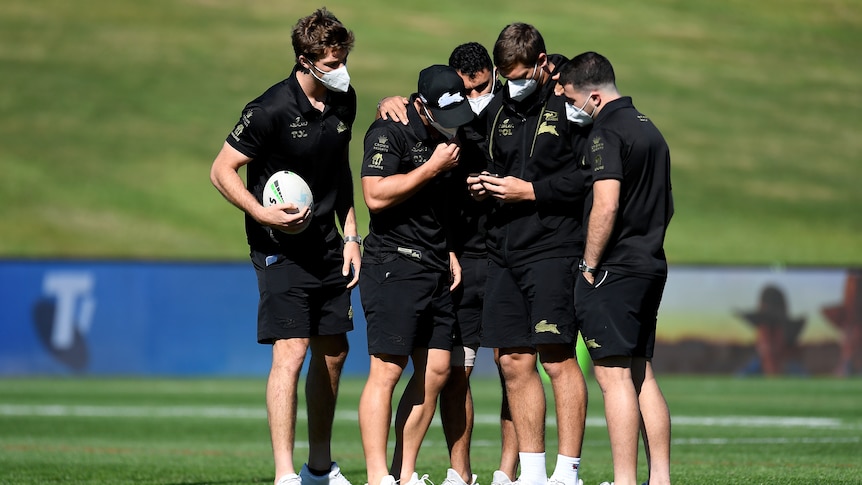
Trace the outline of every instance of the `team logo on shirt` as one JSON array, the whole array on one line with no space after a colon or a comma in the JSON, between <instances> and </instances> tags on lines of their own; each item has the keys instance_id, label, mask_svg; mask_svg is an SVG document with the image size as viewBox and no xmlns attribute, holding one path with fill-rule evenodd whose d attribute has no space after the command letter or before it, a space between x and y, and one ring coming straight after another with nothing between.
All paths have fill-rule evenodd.
<instances>
[{"instance_id":1,"label":"team logo on shirt","mask_svg":"<svg viewBox=\"0 0 862 485\"><path fill-rule=\"evenodd\" d=\"M498 136L509 136L513 135L514 125L508 117L500 123L497 128Z\"/></svg>"},{"instance_id":2,"label":"team logo on shirt","mask_svg":"<svg viewBox=\"0 0 862 485\"><path fill-rule=\"evenodd\" d=\"M591 152L594 153L598 151L600 151L604 149L604 145L602 140L601 137L597 136L593 138L592 143Z\"/></svg>"},{"instance_id":3,"label":"team logo on shirt","mask_svg":"<svg viewBox=\"0 0 862 485\"><path fill-rule=\"evenodd\" d=\"M537 135L545 133L550 134L556 136L560 136L555 125L559 119L558 113L554 111L548 111L543 113L543 120L538 129Z\"/></svg>"},{"instance_id":4,"label":"team logo on shirt","mask_svg":"<svg viewBox=\"0 0 862 485\"><path fill-rule=\"evenodd\" d=\"M389 152L389 148L388 143L389 141L387 137L381 134L373 145L373 149L379 152L383 152L385 153Z\"/></svg>"},{"instance_id":5,"label":"team logo on shirt","mask_svg":"<svg viewBox=\"0 0 862 485\"><path fill-rule=\"evenodd\" d=\"M288 126L291 128L300 128L308 125L308 122L300 117L296 117L294 121Z\"/></svg>"},{"instance_id":6,"label":"team logo on shirt","mask_svg":"<svg viewBox=\"0 0 862 485\"><path fill-rule=\"evenodd\" d=\"M594 159L593 170L596 171L602 171L604 168L603 161L601 155L596 155Z\"/></svg>"},{"instance_id":7,"label":"team logo on shirt","mask_svg":"<svg viewBox=\"0 0 862 485\"><path fill-rule=\"evenodd\" d=\"M240 136L244 130L244 126L242 122L238 123L234 129L231 133L232 137L237 141L239 141Z\"/></svg>"},{"instance_id":8,"label":"team logo on shirt","mask_svg":"<svg viewBox=\"0 0 862 485\"><path fill-rule=\"evenodd\" d=\"M339 123L336 128L338 134L339 133L340 134L349 129L346 124L342 121L339 121Z\"/></svg>"},{"instance_id":9,"label":"team logo on shirt","mask_svg":"<svg viewBox=\"0 0 862 485\"><path fill-rule=\"evenodd\" d=\"M545 133L553 135L558 137L560 133L558 133L555 125L551 125L547 121L540 123L537 134L538 135Z\"/></svg>"},{"instance_id":10,"label":"team logo on shirt","mask_svg":"<svg viewBox=\"0 0 862 485\"><path fill-rule=\"evenodd\" d=\"M367 167L372 169L383 170L383 165L382 167L383 160L383 156L381 153L377 153L373 155Z\"/></svg>"}]
</instances>

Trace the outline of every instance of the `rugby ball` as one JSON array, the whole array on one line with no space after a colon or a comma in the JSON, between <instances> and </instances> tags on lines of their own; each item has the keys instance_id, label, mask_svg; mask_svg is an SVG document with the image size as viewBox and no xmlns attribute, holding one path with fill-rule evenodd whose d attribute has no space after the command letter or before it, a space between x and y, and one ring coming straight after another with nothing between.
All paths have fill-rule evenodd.
<instances>
[{"instance_id":1,"label":"rugby ball","mask_svg":"<svg viewBox=\"0 0 862 485\"><path fill-rule=\"evenodd\" d=\"M309 186L302 177L295 173L290 171L278 171L271 176L267 181L264 187L262 197L262 203L265 208L276 204L291 203L295 205L302 211L306 207L313 211L313 196ZM297 234L305 230L311 221L311 215L304 224L293 229L279 229L283 232L290 234Z\"/></svg>"}]
</instances>

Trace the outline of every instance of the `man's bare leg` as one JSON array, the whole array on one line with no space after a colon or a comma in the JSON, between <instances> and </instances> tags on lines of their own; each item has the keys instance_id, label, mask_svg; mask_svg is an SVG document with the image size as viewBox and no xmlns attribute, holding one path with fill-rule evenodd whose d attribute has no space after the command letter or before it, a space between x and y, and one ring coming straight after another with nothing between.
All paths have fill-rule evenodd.
<instances>
[{"instance_id":1,"label":"man's bare leg","mask_svg":"<svg viewBox=\"0 0 862 485\"><path fill-rule=\"evenodd\" d=\"M501 439L501 457L499 469L511 480L517 479L519 461L517 437L512 419L505 383L499 361L499 349L494 349L494 361L497 367L501 386L501 404L500 417Z\"/></svg>"},{"instance_id":2,"label":"man's bare leg","mask_svg":"<svg viewBox=\"0 0 862 485\"><path fill-rule=\"evenodd\" d=\"M451 366L449 377L440 394L440 409L443 432L448 446L450 459L450 467L455 470L468 485L472 482L472 471L470 459L470 447L473 427L474 413L472 395L469 380L473 367Z\"/></svg>"},{"instance_id":3,"label":"man's bare leg","mask_svg":"<svg viewBox=\"0 0 862 485\"><path fill-rule=\"evenodd\" d=\"M389 430L391 423L391 406L394 389L408 361L408 356L395 356L380 354L371 356L369 374L359 402L359 421L361 437L366 463L368 484L379 485L383 477L389 474L387 466L387 446Z\"/></svg>"},{"instance_id":4,"label":"man's bare leg","mask_svg":"<svg viewBox=\"0 0 862 485\"><path fill-rule=\"evenodd\" d=\"M670 485L670 454L671 422L669 410L665 399L655 378L650 360L635 358L633 362L632 372L635 386L637 391L642 422L642 431L649 471L649 485Z\"/></svg>"},{"instance_id":5,"label":"man's bare leg","mask_svg":"<svg viewBox=\"0 0 862 485\"><path fill-rule=\"evenodd\" d=\"M611 446L614 474L613 481L615 485L637 485L637 477L638 439L641 419L637 395L631 373L631 358L613 357L596 361L594 368L595 375L603 394L606 419Z\"/></svg>"},{"instance_id":6,"label":"man's bare leg","mask_svg":"<svg viewBox=\"0 0 862 485\"><path fill-rule=\"evenodd\" d=\"M400 466L393 458L392 474L404 484L408 482L416 466L416 462L421 444L433 418L436 408L438 396L448 377L450 368L450 351L441 349L415 349L412 355L414 373L407 385L398 406L395 424L396 438L401 444Z\"/></svg>"},{"instance_id":7,"label":"man's bare leg","mask_svg":"<svg viewBox=\"0 0 862 485\"><path fill-rule=\"evenodd\" d=\"M267 413L275 466L275 480L289 474L295 473L293 461L297 404L297 390L298 380L309 344L309 338L293 338L276 340L272 347L272 364L267 383L266 393Z\"/></svg>"},{"instance_id":8,"label":"man's bare leg","mask_svg":"<svg viewBox=\"0 0 862 485\"><path fill-rule=\"evenodd\" d=\"M308 418L309 455L307 465L312 470L329 470L332 462L331 451L331 443L332 429L341 372L348 352L349 345L345 334L327 336L318 336L310 338L311 356L306 382L306 402Z\"/></svg>"}]
</instances>

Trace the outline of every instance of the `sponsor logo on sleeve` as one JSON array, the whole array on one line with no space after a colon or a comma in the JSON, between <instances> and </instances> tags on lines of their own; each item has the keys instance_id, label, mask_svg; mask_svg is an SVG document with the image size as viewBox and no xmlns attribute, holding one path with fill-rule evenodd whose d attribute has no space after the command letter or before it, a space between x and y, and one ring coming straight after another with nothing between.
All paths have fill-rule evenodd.
<instances>
[{"instance_id":1,"label":"sponsor logo on sleeve","mask_svg":"<svg viewBox=\"0 0 862 485\"><path fill-rule=\"evenodd\" d=\"M383 154L377 153L372 156L368 165L366 166L371 169L383 170Z\"/></svg>"},{"instance_id":2,"label":"sponsor logo on sleeve","mask_svg":"<svg viewBox=\"0 0 862 485\"><path fill-rule=\"evenodd\" d=\"M390 150L388 137L382 135L377 138L377 141L373 144L373 149L378 152L388 153Z\"/></svg>"}]
</instances>

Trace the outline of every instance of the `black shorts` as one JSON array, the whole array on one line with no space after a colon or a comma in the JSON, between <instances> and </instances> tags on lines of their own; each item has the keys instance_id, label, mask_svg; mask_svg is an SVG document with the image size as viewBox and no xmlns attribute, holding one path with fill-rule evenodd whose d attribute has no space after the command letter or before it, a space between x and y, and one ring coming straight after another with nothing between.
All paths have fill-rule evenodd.
<instances>
[{"instance_id":1,"label":"black shorts","mask_svg":"<svg viewBox=\"0 0 862 485\"><path fill-rule=\"evenodd\" d=\"M342 275L343 256L340 251L332 250L323 259L310 264L306 262L302 264L288 260L282 255L269 255L256 251L251 251L251 259L256 272L260 297L258 311L258 343L271 344L278 339L305 338L314 336L343 334L353 329L350 291L345 287L351 278Z\"/></svg>"},{"instance_id":2,"label":"black shorts","mask_svg":"<svg viewBox=\"0 0 862 485\"><path fill-rule=\"evenodd\" d=\"M459 260L462 270L462 280L460 285L453 291L452 296L456 311L457 321L454 345L459 345L477 349L480 343L480 336L487 270L489 262L487 257L465 257Z\"/></svg>"},{"instance_id":3,"label":"black shorts","mask_svg":"<svg viewBox=\"0 0 862 485\"><path fill-rule=\"evenodd\" d=\"M370 355L384 354L406 356L418 348L452 350L455 315L449 285L449 272L430 269L418 263L393 254L386 254L379 257L364 257L360 282L360 295L367 324L368 350Z\"/></svg>"},{"instance_id":4,"label":"black shorts","mask_svg":"<svg viewBox=\"0 0 862 485\"><path fill-rule=\"evenodd\" d=\"M619 274L600 270L596 275L595 284L591 285L579 273L576 285L577 316L585 343L593 361L608 357L639 357L651 359L654 351L657 314L666 280L662 278L653 279Z\"/></svg>"},{"instance_id":5,"label":"black shorts","mask_svg":"<svg viewBox=\"0 0 862 485\"><path fill-rule=\"evenodd\" d=\"M502 267L493 261L489 261L485 294L481 346L496 348L531 347L543 344L574 344L578 331L575 319L574 298L574 281L578 259L573 257L550 258L514 267Z\"/></svg>"}]
</instances>

